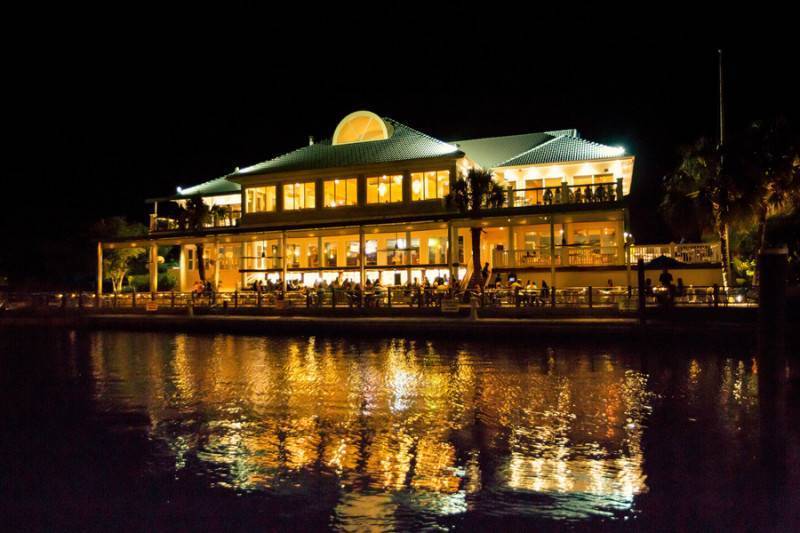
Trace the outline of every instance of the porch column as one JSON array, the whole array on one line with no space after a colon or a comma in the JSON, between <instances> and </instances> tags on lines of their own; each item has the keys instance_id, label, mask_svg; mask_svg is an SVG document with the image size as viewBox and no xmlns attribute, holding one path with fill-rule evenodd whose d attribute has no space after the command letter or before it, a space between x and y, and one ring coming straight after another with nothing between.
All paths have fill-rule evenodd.
<instances>
[{"instance_id":1,"label":"porch column","mask_svg":"<svg viewBox=\"0 0 800 533\"><path fill-rule=\"evenodd\" d=\"M220 273L219 250L219 243L216 237L213 242L214 250L212 255L214 262L214 290L218 292L220 281Z\"/></svg>"},{"instance_id":2,"label":"porch column","mask_svg":"<svg viewBox=\"0 0 800 533\"><path fill-rule=\"evenodd\" d=\"M453 265L454 261L453 246L454 246L453 233L453 225L451 220L447 224L447 240L446 259L448 266L449 275L450 279L450 287L453 288L456 281L456 276L454 276L454 269ZM411 281L410 279L407 281Z\"/></svg>"},{"instance_id":3,"label":"porch column","mask_svg":"<svg viewBox=\"0 0 800 533\"><path fill-rule=\"evenodd\" d=\"M514 267L516 266L514 249L515 250L513 226L509 223L507 235L508 245L508 267Z\"/></svg>"},{"instance_id":4,"label":"porch column","mask_svg":"<svg viewBox=\"0 0 800 533\"><path fill-rule=\"evenodd\" d=\"M186 247L182 243L179 247L179 277L178 284L179 292L186 292Z\"/></svg>"},{"instance_id":5,"label":"porch column","mask_svg":"<svg viewBox=\"0 0 800 533\"><path fill-rule=\"evenodd\" d=\"M287 235L285 230L281 232L280 247L280 251L282 274L282 283L284 294L287 288L287 275L288 271L287 252Z\"/></svg>"},{"instance_id":6,"label":"porch column","mask_svg":"<svg viewBox=\"0 0 800 533\"><path fill-rule=\"evenodd\" d=\"M550 237L550 253L551 275L551 288L555 286L555 248L554 225L554 216L550 215L549 219Z\"/></svg>"},{"instance_id":7,"label":"porch column","mask_svg":"<svg viewBox=\"0 0 800 533\"><path fill-rule=\"evenodd\" d=\"M248 255L246 249L246 243L242 242L241 244L239 261L238 262L238 267L240 271L240 289L246 288L247 284L247 278L246 273L241 270L246 268L244 258Z\"/></svg>"},{"instance_id":8,"label":"porch column","mask_svg":"<svg viewBox=\"0 0 800 533\"><path fill-rule=\"evenodd\" d=\"M98 241L97 246L97 296L102 295L103 289L103 257L102 242Z\"/></svg>"},{"instance_id":9,"label":"porch column","mask_svg":"<svg viewBox=\"0 0 800 533\"><path fill-rule=\"evenodd\" d=\"M365 276L365 237L364 226L360 224L359 229L359 255L360 275L361 297L361 304L363 307L364 298Z\"/></svg>"},{"instance_id":10,"label":"porch column","mask_svg":"<svg viewBox=\"0 0 800 533\"><path fill-rule=\"evenodd\" d=\"M149 251L150 256L148 266L149 264L149 282L151 294L155 294L158 290L158 248L156 243L151 243Z\"/></svg>"},{"instance_id":11,"label":"porch column","mask_svg":"<svg viewBox=\"0 0 800 533\"><path fill-rule=\"evenodd\" d=\"M317 258L319 270L319 275L322 279L322 273L324 262L324 256L322 236L320 235L317 239ZM337 263L338 261L338 247L337 249Z\"/></svg>"}]
</instances>

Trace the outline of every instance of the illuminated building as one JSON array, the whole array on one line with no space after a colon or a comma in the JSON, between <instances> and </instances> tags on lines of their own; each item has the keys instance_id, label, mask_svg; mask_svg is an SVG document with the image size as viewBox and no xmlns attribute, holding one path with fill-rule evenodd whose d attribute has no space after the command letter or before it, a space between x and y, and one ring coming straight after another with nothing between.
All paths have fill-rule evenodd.
<instances>
[{"instance_id":1,"label":"illuminated building","mask_svg":"<svg viewBox=\"0 0 800 533\"><path fill-rule=\"evenodd\" d=\"M709 285L719 281L719 246L714 244L634 245L628 226L628 203L635 158L621 149L583 139L575 129L443 142L397 121L360 110L341 119L330 140L317 142L216 179L179 190L174 196L150 200L154 206L147 242L106 242L98 250L120 246L149 246L151 266L157 264L157 246L180 246L179 289L190 290L198 277L198 261L205 261L209 280L223 292L250 287L255 280L300 280L308 286L321 279L380 280L386 286L442 277L468 279L471 266L470 227L482 226L481 257L497 273L516 273L519 277L559 287L582 286L631 285L631 267L639 257L647 261L664 254L687 266L681 273L684 284ZM477 220L449 205L446 199L456 180L473 166L492 170L497 181L507 190L503 207L484 210ZM198 196L213 208L214 215L203 228L187 231L173 218L163 216L165 202L184 203ZM155 268L151 268L151 287L156 287ZM198 257L197 244L203 243L204 257ZM657 270L647 276L658 277Z\"/></svg>"}]
</instances>

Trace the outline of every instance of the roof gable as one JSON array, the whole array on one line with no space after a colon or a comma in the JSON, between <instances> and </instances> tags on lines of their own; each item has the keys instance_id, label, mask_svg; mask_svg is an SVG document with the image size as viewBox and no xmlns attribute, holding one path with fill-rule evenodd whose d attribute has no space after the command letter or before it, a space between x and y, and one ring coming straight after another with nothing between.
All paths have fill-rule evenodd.
<instances>
[{"instance_id":1,"label":"roof gable","mask_svg":"<svg viewBox=\"0 0 800 533\"><path fill-rule=\"evenodd\" d=\"M500 163L496 167L518 166L561 162L582 161L618 157L624 154L624 149L613 147L567 135L561 135Z\"/></svg>"},{"instance_id":2,"label":"roof gable","mask_svg":"<svg viewBox=\"0 0 800 533\"><path fill-rule=\"evenodd\" d=\"M330 140L303 147L261 163L242 169L229 177L234 179L238 177L258 174L346 167L449 156L458 157L462 155L456 146L441 141L418 131L406 125L388 118L383 119L393 127L393 134L387 139L333 145Z\"/></svg>"}]
</instances>

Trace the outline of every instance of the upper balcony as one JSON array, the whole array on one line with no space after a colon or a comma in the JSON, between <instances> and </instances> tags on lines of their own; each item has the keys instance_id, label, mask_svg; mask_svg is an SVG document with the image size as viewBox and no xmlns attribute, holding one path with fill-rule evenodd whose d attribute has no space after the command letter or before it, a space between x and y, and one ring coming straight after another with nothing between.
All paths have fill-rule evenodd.
<instances>
[{"instance_id":1,"label":"upper balcony","mask_svg":"<svg viewBox=\"0 0 800 533\"><path fill-rule=\"evenodd\" d=\"M149 221L149 233L168 232L187 231L186 227L179 218L175 217L159 216L156 214L150 214ZM220 215L212 214L207 222L202 225L203 229L226 228L234 227L238 226L241 219L241 211L231 211Z\"/></svg>"},{"instance_id":2,"label":"upper balcony","mask_svg":"<svg viewBox=\"0 0 800 533\"><path fill-rule=\"evenodd\" d=\"M506 202L504 206L509 208L537 206L597 204L622 201L623 197L623 178L618 178L615 183L590 184L582 185L571 185L563 181L560 186L542 187L518 189L508 189Z\"/></svg>"}]
</instances>

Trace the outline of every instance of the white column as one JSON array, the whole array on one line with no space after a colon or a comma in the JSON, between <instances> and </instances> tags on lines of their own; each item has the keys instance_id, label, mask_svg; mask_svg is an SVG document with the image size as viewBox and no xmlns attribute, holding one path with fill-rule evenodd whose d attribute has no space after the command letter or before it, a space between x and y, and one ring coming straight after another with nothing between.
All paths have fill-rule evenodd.
<instances>
[{"instance_id":1,"label":"white column","mask_svg":"<svg viewBox=\"0 0 800 533\"><path fill-rule=\"evenodd\" d=\"M550 234L550 253L551 275L551 288L555 286L555 241L554 222L554 218L551 214L549 218Z\"/></svg>"},{"instance_id":2,"label":"white column","mask_svg":"<svg viewBox=\"0 0 800 533\"><path fill-rule=\"evenodd\" d=\"M281 232L280 247L280 251L282 270L282 281L284 293L286 292L287 286L288 261L287 260L287 235L285 230Z\"/></svg>"},{"instance_id":3,"label":"white column","mask_svg":"<svg viewBox=\"0 0 800 533\"><path fill-rule=\"evenodd\" d=\"M453 225L451 220L447 224L447 245L446 258L448 265L448 270L450 274L450 286L453 288L456 281L457 275L453 266L454 260L454 247L458 241L454 242L453 235Z\"/></svg>"},{"instance_id":4,"label":"white column","mask_svg":"<svg viewBox=\"0 0 800 533\"><path fill-rule=\"evenodd\" d=\"M361 296L361 303L363 304L365 281L365 238L364 225L359 226L359 256L360 274Z\"/></svg>"},{"instance_id":5,"label":"white column","mask_svg":"<svg viewBox=\"0 0 800 533\"><path fill-rule=\"evenodd\" d=\"M213 246L214 248L212 256L214 263L214 290L216 291L219 289L220 277L219 245L218 240L215 238L213 242Z\"/></svg>"},{"instance_id":6,"label":"white column","mask_svg":"<svg viewBox=\"0 0 800 533\"><path fill-rule=\"evenodd\" d=\"M179 247L179 274L178 287L180 292L186 292L186 254L186 246L181 244Z\"/></svg>"},{"instance_id":7,"label":"white column","mask_svg":"<svg viewBox=\"0 0 800 533\"><path fill-rule=\"evenodd\" d=\"M151 243L149 251L150 256L149 259L149 281L151 294L155 294L158 290L158 248L156 243Z\"/></svg>"},{"instance_id":8,"label":"white column","mask_svg":"<svg viewBox=\"0 0 800 533\"><path fill-rule=\"evenodd\" d=\"M102 243L98 241L97 246L97 296L102 295L103 289L103 256Z\"/></svg>"},{"instance_id":9,"label":"white column","mask_svg":"<svg viewBox=\"0 0 800 533\"><path fill-rule=\"evenodd\" d=\"M509 222L507 237L508 245L508 260L507 265L511 267L515 267L515 247L513 225Z\"/></svg>"}]
</instances>

